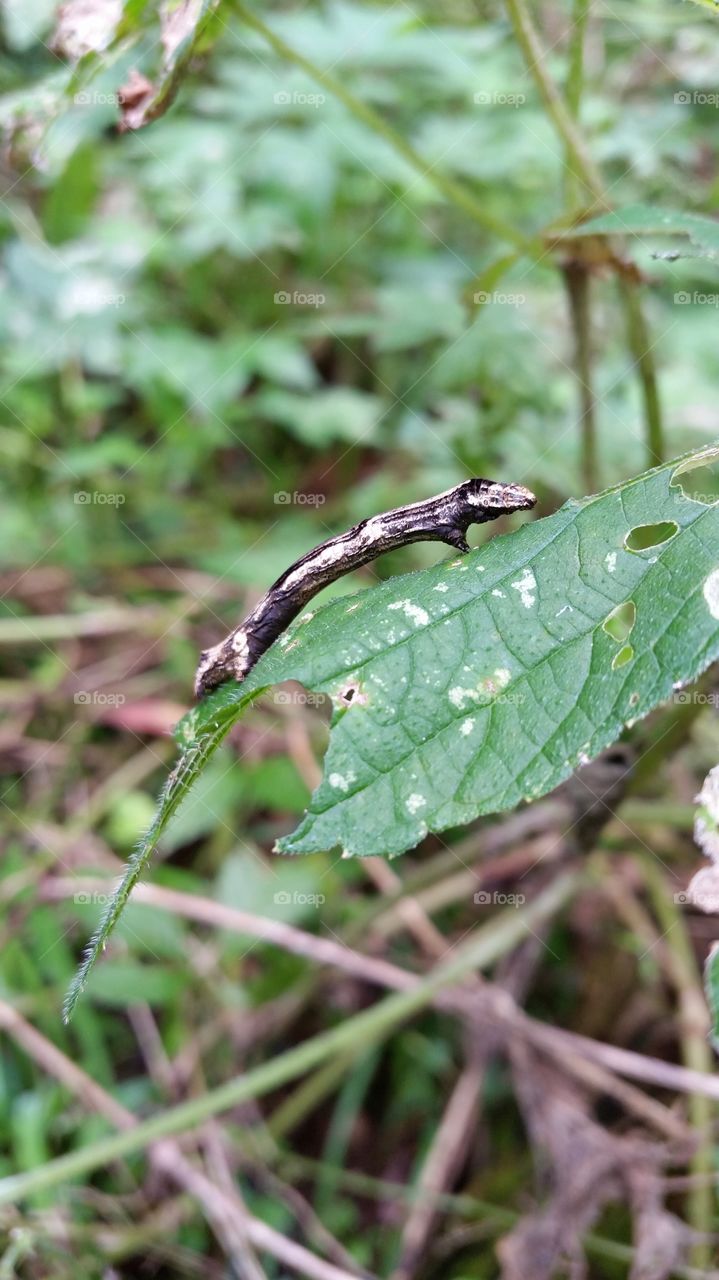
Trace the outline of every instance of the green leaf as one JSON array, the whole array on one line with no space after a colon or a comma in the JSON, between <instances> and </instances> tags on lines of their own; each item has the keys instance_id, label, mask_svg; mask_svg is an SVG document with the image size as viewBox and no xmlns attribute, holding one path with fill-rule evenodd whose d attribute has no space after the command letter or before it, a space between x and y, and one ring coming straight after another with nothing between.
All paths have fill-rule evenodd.
<instances>
[{"instance_id":1,"label":"green leaf","mask_svg":"<svg viewBox=\"0 0 719 1280\"><path fill-rule=\"evenodd\" d=\"M176 733L184 751L164 790L155 822L133 857L120 890L108 908L67 1001L68 1015L92 963L172 814L212 754L246 707L272 684L292 678L331 697L334 710L323 778L297 831L279 842L279 852L306 853L340 847L348 855L396 855L415 845L429 831L440 831L543 795L620 736L625 727L671 696L674 686L691 681L719 655L719 503L707 504L686 496L679 477L719 457L719 445L658 468L599 495L568 503L557 512L457 559L388 582L299 617L241 684L225 684L181 721ZM650 539L633 533L646 525L656 531Z\"/></svg>"},{"instance_id":2,"label":"green leaf","mask_svg":"<svg viewBox=\"0 0 719 1280\"><path fill-rule=\"evenodd\" d=\"M694 247L694 251L672 250L672 257L704 257L713 259L719 256L719 222L699 215L669 210L650 205L636 204L599 216L572 228L565 233L568 237L606 235L642 236L646 235L688 239Z\"/></svg>"},{"instance_id":3,"label":"green leaf","mask_svg":"<svg viewBox=\"0 0 719 1280\"><path fill-rule=\"evenodd\" d=\"M710 1037L715 1048L719 1051L719 943L714 943L710 949L706 962L704 975L706 996L712 1020Z\"/></svg>"}]
</instances>

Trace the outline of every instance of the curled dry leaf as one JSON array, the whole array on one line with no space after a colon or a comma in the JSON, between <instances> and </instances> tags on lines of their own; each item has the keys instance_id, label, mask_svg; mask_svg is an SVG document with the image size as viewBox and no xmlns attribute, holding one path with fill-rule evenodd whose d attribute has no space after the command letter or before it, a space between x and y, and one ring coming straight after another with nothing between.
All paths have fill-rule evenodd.
<instances>
[{"instance_id":1,"label":"curled dry leaf","mask_svg":"<svg viewBox=\"0 0 719 1280\"><path fill-rule=\"evenodd\" d=\"M164 4L162 14L162 41L167 67L171 64L176 53L185 40L193 36L198 23L205 7L202 0L182 0L179 4L172 6Z\"/></svg>"},{"instance_id":2,"label":"curled dry leaf","mask_svg":"<svg viewBox=\"0 0 719 1280\"><path fill-rule=\"evenodd\" d=\"M52 42L53 50L74 61L91 52L99 52L107 48L122 17L123 7L122 0L71 0L59 7L57 27Z\"/></svg>"},{"instance_id":3,"label":"curled dry leaf","mask_svg":"<svg viewBox=\"0 0 719 1280\"><path fill-rule=\"evenodd\" d=\"M155 87L151 81L136 69L132 69L126 82L119 91L119 99L122 112L122 117L119 128L121 132L141 127L145 121L148 109L155 95Z\"/></svg>"}]
</instances>

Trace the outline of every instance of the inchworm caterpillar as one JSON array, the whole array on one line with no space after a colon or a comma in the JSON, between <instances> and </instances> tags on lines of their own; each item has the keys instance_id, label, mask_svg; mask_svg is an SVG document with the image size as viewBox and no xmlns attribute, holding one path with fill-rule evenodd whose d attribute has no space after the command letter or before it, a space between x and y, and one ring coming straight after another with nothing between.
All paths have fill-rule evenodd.
<instances>
[{"instance_id":1,"label":"inchworm caterpillar","mask_svg":"<svg viewBox=\"0 0 719 1280\"><path fill-rule=\"evenodd\" d=\"M241 682L263 654L310 600L323 588L340 577L389 551L416 541L431 540L445 542L463 553L469 550L466 535L469 525L483 523L511 512L533 508L536 497L524 486L472 478L432 498L388 511L365 519L346 532L326 541L296 561L277 579L246 619L221 642L201 654L195 681L195 693L199 697L231 678Z\"/></svg>"}]
</instances>

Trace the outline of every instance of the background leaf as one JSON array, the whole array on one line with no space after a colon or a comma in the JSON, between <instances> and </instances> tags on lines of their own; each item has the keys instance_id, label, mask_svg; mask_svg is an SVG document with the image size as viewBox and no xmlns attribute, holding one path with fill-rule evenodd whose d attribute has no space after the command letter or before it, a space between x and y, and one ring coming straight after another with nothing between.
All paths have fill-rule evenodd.
<instances>
[{"instance_id":1,"label":"background leaf","mask_svg":"<svg viewBox=\"0 0 719 1280\"><path fill-rule=\"evenodd\" d=\"M712 259L719 257L719 222L693 213L665 209L651 205L634 204L588 220L571 230L571 237L603 234L622 235L634 238L646 235L675 238L679 237L688 239L695 248L692 252L680 249L672 250L670 257L701 257Z\"/></svg>"}]
</instances>

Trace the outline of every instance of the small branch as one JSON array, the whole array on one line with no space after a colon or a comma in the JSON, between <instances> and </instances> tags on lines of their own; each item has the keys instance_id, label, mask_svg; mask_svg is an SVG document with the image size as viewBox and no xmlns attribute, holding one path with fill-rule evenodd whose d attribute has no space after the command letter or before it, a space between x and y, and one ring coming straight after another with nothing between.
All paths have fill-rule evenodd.
<instances>
[{"instance_id":1,"label":"small branch","mask_svg":"<svg viewBox=\"0 0 719 1280\"><path fill-rule=\"evenodd\" d=\"M416 991L427 980L387 961L362 954L340 943L318 938L294 927L244 913L207 899L157 886L137 885L133 900L168 910L172 909L186 917L260 939L321 963L331 964L361 980L402 992ZM587 1059L609 1070L650 1085L687 1092L696 1092L719 1100L719 1078L681 1067L594 1040L529 1018L491 985L486 984L481 988L482 1015L503 1022L510 1018L515 1034L523 1034L544 1051L565 1061L568 1049L572 1051L570 1059ZM70 896L82 885L89 892L107 887L105 880L77 880L64 878L42 886L41 895L47 901ZM442 986L427 1002L452 1014L467 1012L468 1004L462 993ZM662 1131L677 1134L679 1122L651 1099L645 1098L642 1111L652 1110L653 1121ZM478 993L472 990L470 1012L478 1013ZM612 1092L612 1078L604 1078L600 1088ZM514 944L514 937L508 933L505 950ZM524 917L523 911L515 911L520 923ZM586 1079L584 1071L577 1065L576 1072ZM476 934L472 944L480 944Z\"/></svg>"},{"instance_id":2,"label":"small branch","mask_svg":"<svg viewBox=\"0 0 719 1280\"><path fill-rule=\"evenodd\" d=\"M253 1247L267 1252L284 1264L312 1280L357 1280L357 1275L325 1262L246 1211L236 1195L222 1189L191 1163L176 1143L165 1140L151 1146L148 1155L154 1166L197 1200L226 1248L240 1275L250 1274L245 1269L246 1257L242 1243L246 1235ZM8 1004L0 1000L0 1025L31 1058L84 1105L105 1118L120 1132L122 1138L131 1139L140 1127L134 1114L119 1103ZM34 1170L39 1174L47 1165Z\"/></svg>"},{"instance_id":3,"label":"small branch","mask_svg":"<svg viewBox=\"0 0 719 1280\"><path fill-rule=\"evenodd\" d=\"M400 1260L390 1280L410 1280L417 1272L435 1216L437 1195L452 1183L466 1155L468 1142L472 1141L484 1078L483 1066L479 1063L470 1063L458 1078L445 1110L428 1156L424 1164L416 1191L420 1198L412 1207L402 1237Z\"/></svg>"},{"instance_id":4,"label":"small branch","mask_svg":"<svg viewBox=\"0 0 719 1280\"><path fill-rule=\"evenodd\" d=\"M21 645L43 644L47 642L128 632L165 627L169 615L179 614L176 606L169 608L154 606L142 606L135 608L118 607L92 610L77 614L17 616L0 620L0 645L16 646ZM199 600L194 607L199 607Z\"/></svg>"}]
</instances>

